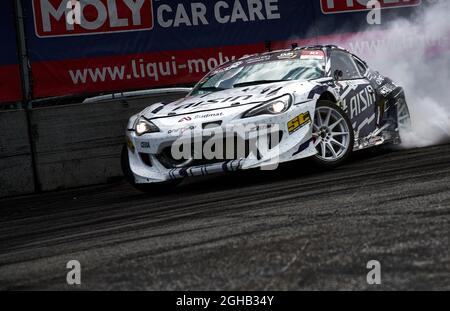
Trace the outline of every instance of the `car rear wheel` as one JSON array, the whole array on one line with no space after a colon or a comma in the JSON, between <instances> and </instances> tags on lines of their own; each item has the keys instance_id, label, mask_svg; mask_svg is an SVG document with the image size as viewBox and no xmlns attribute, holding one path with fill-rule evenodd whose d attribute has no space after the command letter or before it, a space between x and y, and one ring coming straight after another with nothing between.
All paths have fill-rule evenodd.
<instances>
[{"instance_id":1,"label":"car rear wheel","mask_svg":"<svg viewBox=\"0 0 450 311\"><path fill-rule=\"evenodd\" d=\"M316 106L313 130L313 139L317 152L312 158L313 163L320 168L333 168L345 162L350 156L353 150L354 142L354 131L347 115L344 111L333 102L325 100L320 100Z\"/></svg>"},{"instance_id":2,"label":"car rear wheel","mask_svg":"<svg viewBox=\"0 0 450 311\"><path fill-rule=\"evenodd\" d=\"M397 120L400 133L404 132L408 132L411 130L412 124L409 109L405 100L404 99L400 99L397 104Z\"/></svg>"},{"instance_id":3,"label":"car rear wheel","mask_svg":"<svg viewBox=\"0 0 450 311\"><path fill-rule=\"evenodd\" d=\"M128 183L129 183L135 188L140 191L148 193L158 194L165 193L169 192L182 182L182 179L170 180L172 181L157 183L139 184L135 182L135 179L130 167L129 162L128 148L127 148L126 144L122 147L121 156L121 165L124 176Z\"/></svg>"}]
</instances>

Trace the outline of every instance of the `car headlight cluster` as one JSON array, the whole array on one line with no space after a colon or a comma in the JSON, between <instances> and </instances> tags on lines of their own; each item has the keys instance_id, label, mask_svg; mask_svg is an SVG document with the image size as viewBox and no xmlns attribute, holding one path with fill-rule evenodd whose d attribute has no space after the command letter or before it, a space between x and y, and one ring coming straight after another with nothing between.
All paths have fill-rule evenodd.
<instances>
[{"instance_id":1,"label":"car headlight cluster","mask_svg":"<svg viewBox=\"0 0 450 311\"><path fill-rule=\"evenodd\" d=\"M246 112L243 116L244 118L267 114L271 114L274 115L283 113L289 109L292 103L292 99L291 95L287 94L277 98L273 99L258 106Z\"/></svg>"},{"instance_id":2,"label":"car headlight cluster","mask_svg":"<svg viewBox=\"0 0 450 311\"><path fill-rule=\"evenodd\" d=\"M150 121L146 120L146 119L142 117L138 119L137 120L137 121L134 128L135 128L136 135L140 136L147 133L159 132L160 131L158 127Z\"/></svg>"}]
</instances>

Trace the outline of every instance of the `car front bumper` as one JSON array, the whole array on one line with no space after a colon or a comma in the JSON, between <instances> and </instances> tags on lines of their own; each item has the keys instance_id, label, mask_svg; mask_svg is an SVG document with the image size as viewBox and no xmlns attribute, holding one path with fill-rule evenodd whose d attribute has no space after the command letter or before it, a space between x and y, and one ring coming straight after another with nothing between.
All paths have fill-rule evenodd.
<instances>
[{"instance_id":1,"label":"car front bumper","mask_svg":"<svg viewBox=\"0 0 450 311\"><path fill-rule=\"evenodd\" d=\"M185 177L207 175L225 172L231 172L243 169L259 168L267 170L275 169L280 163L308 157L315 155L316 151L312 137L312 128L316 101L309 102L295 105L288 111L279 115L262 116L244 119L228 120L226 125L240 125L250 129L269 124L277 125L282 137L277 147L260 156L252 155L246 158L226 159L214 161L214 163L206 163L198 165L194 163L181 167L169 167L162 161L160 156L164 149L170 148L175 141L180 138L181 128L163 129L159 132L146 134L138 137L134 131L126 131L130 168L134 175L136 183L149 183L162 182ZM205 131L201 126L192 126L196 129L191 130L191 137L204 141ZM292 128L293 120L308 113L310 121L300 125L293 132ZM253 134L249 132L241 139L250 139Z\"/></svg>"}]
</instances>

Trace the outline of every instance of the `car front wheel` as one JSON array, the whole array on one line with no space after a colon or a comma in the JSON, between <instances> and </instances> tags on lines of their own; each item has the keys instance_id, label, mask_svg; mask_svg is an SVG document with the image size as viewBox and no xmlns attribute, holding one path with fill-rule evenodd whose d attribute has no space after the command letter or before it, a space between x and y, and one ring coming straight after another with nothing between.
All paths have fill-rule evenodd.
<instances>
[{"instance_id":1,"label":"car front wheel","mask_svg":"<svg viewBox=\"0 0 450 311\"><path fill-rule=\"evenodd\" d=\"M320 100L316 106L313 129L313 139L317 154L312 159L313 163L320 168L333 168L342 164L349 158L353 150L354 144L354 131L350 121L346 113L333 102L325 100Z\"/></svg>"}]
</instances>

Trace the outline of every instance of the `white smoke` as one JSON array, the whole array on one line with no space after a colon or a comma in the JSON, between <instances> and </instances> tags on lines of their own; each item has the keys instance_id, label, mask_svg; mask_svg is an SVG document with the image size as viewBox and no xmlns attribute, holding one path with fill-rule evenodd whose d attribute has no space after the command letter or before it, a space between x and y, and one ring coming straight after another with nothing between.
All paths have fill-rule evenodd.
<instances>
[{"instance_id":1,"label":"white smoke","mask_svg":"<svg viewBox=\"0 0 450 311\"><path fill-rule=\"evenodd\" d=\"M382 20L384 26L382 31L371 32L370 27L363 32L342 41L343 45L356 54L364 56L370 67L391 78L405 89L406 96L412 119L412 130L407 133L402 133L402 146L407 148L414 147L422 147L450 141L450 10L449 1L445 0L430 6L414 16L407 19L398 18L392 21Z\"/></svg>"}]
</instances>

